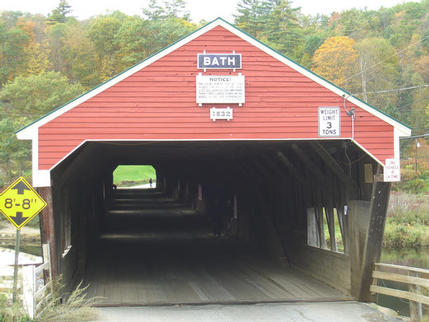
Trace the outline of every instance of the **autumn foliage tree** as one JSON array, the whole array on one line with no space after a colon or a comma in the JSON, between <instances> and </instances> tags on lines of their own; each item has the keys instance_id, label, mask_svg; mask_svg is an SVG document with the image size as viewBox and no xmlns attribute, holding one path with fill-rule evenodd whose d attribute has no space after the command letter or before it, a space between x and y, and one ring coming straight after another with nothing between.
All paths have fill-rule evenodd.
<instances>
[{"instance_id":1,"label":"autumn foliage tree","mask_svg":"<svg viewBox=\"0 0 429 322\"><path fill-rule=\"evenodd\" d=\"M346 36L337 36L335 37L331 37L325 40L321 46L315 51L313 58L313 71L337 85L341 86L352 92L356 89L356 81L352 76L357 72L356 65L358 57L358 53L354 47L356 41Z\"/></svg>"}]
</instances>

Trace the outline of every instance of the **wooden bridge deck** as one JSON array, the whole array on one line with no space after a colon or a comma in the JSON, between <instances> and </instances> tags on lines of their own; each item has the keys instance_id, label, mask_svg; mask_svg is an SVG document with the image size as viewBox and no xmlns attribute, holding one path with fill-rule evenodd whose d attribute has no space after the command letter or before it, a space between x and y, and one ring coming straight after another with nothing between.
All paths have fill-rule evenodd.
<instances>
[{"instance_id":1,"label":"wooden bridge deck","mask_svg":"<svg viewBox=\"0 0 429 322\"><path fill-rule=\"evenodd\" d=\"M91 297L99 297L98 305L141 305L270 302L306 300L340 300L349 299L345 295L323 283L289 267L287 263L280 263L272 260L254 246L240 244L233 239L216 239L209 233L207 217L160 195L142 191L118 191L112 207L107 211L104 225L105 229L99 240L97 250L90 257L85 282L91 284L88 290Z\"/></svg>"},{"instance_id":2,"label":"wooden bridge deck","mask_svg":"<svg viewBox=\"0 0 429 322\"><path fill-rule=\"evenodd\" d=\"M106 246L90 265L86 283L90 283L89 296L99 296L98 305L141 305L231 303L293 301L315 301L322 300L329 301L350 299L345 295L323 283L288 267L287 263L279 263L266 258L260 253L239 248L226 241L197 239L175 239L154 243L141 242L133 243L128 239L127 243Z\"/></svg>"}]
</instances>

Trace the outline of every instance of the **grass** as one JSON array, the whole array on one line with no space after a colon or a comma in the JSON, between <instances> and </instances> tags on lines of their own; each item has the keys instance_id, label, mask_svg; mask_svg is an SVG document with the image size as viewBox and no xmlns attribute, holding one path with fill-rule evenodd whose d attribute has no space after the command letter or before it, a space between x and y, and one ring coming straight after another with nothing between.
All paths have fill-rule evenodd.
<instances>
[{"instance_id":1,"label":"grass","mask_svg":"<svg viewBox=\"0 0 429 322\"><path fill-rule=\"evenodd\" d=\"M12 322L16 321L21 322L53 321L61 321L65 322L80 321L94 321L97 315L95 310L91 305L95 303L97 299L95 298L88 298L86 292L88 286L82 288L82 282L78 284L76 288L69 294L63 297L63 290L64 286L61 282L61 275L58 280L54 282L54 291L51 297L47 300L43 306L42 313L34 319L30 319L23 307L20 297L18 297L17 303L13 304L11 302L11 296L7 296L6 294L0 294L0 322Z\"/></svg>"},{"instance_id":2,"label":"grass","mask_svg":"<svg viewBox=\"0 0 429 322\"><path fill-rule=\"evenodd\" d=\"M118 186L129 186L135 184L139 184L148 183L151 177L153 181L156 181L156 171L152 166L148 165L120 165L114 170L113 175L113 183Z\"/></svg>"},{"instance_id":3,"label":"grass","mask_svg":"<svg viewBox=\"0 0 429 322\"><path fill-rule=\"evenodd\" d=\"M91 305L95 303L96 299L94 298L87 298L86 291L89 285L82 287L82 282L80 282L74 290L64 299L61 295L63 288L60 276L59 280L54 283L54 294L48 301L41 315L38 320L43 321L93 321L96 317L96 312Z\"/></svg>"},{"instance_id":4,"label":"grass","mask_svg":"<svg viewBox=\"0 0 429 322\"><path fill-rule=\"evenodd\" d=\"M393 248L429 247L429 199L427 194L412 194L404 192L392 192L390 199L387 216L383 244L384 247Z\"/></svg>"},{"instance_id":5,"label":"grass","mask_svg":"<svg viewBox=\"0 0 429 322\"><path fill-rule=\"evenodd\" d=\"M338 214L336 209L334 209L334 217L335 237L337 247L337 251L343 253L344 251L344 245L342 237L338 218ZM327 218L325 208L323 209L324 221L324 229L325 239L328 247L330 250L330 239L331 237L329 232L329 228L327 222Z\"/></svg>"}]
</instances>

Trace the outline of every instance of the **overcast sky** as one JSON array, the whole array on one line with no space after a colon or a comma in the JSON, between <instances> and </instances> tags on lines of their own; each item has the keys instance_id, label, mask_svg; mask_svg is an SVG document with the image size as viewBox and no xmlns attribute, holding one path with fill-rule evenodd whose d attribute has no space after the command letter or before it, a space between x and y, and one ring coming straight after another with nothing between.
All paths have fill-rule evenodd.
<instances>
[{"instance_id":1,"label":"overcast sky","mask_svg":"<svg viewBox=\"0 0 429 322\"><path fill-rule=\"evenodd\" d=\"M108 11L119 10L129 15L141 14L143 8L149 2L146 0L67 0L73 10L72 15L80 19L84 19L94 15L105 13ZM390 7L396 4L407 2L403 0L299 0L293 0L293 7L302 7L302 12L306 14L329 14L334 11L339 11L352 8L359 8L378 9L382 6L386 7ZM233 16L236 6L239 0L186 0L193 20L197 22L203 19L209 21L218 17L222 17L233 23ZM46 15L59 4L59 0L0 0L0 10L16 10L33 13L40 13Z\"/></svg>"}]
</instances>

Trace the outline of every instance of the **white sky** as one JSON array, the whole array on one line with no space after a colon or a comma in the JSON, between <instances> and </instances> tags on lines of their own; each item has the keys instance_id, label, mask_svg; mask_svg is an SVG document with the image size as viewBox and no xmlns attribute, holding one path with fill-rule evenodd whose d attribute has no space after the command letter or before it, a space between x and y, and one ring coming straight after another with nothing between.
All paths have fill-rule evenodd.
<instances>
[{"instance_id":1,"label":"white sky","mask_svg":"<svg viewBox=\"0 0 429 322\"><path fill-rule=\"evenodd\" d=\"M146 0L67 0L73 10L72 15L80 19L84 19L94 15L105 13L108 11L119 10L129 15L141 14L143 8L149 2ZM382 6L386 7L390 7L400 3L409 2L404 0L293 0L293 7L301 7L303 13L308 14L329 14L334 11L339 11L352 8L357 8L378 9ZM210 21L218 17L222 17L230 22L233 22L233 16L236 6L239 0L185 0L188 4L192 19L197 22L203 19ZM59 4L59 0L0 0L0 10L16 10L33 13L40 13L46 15Z\"/></svg>"}]
</instances>

